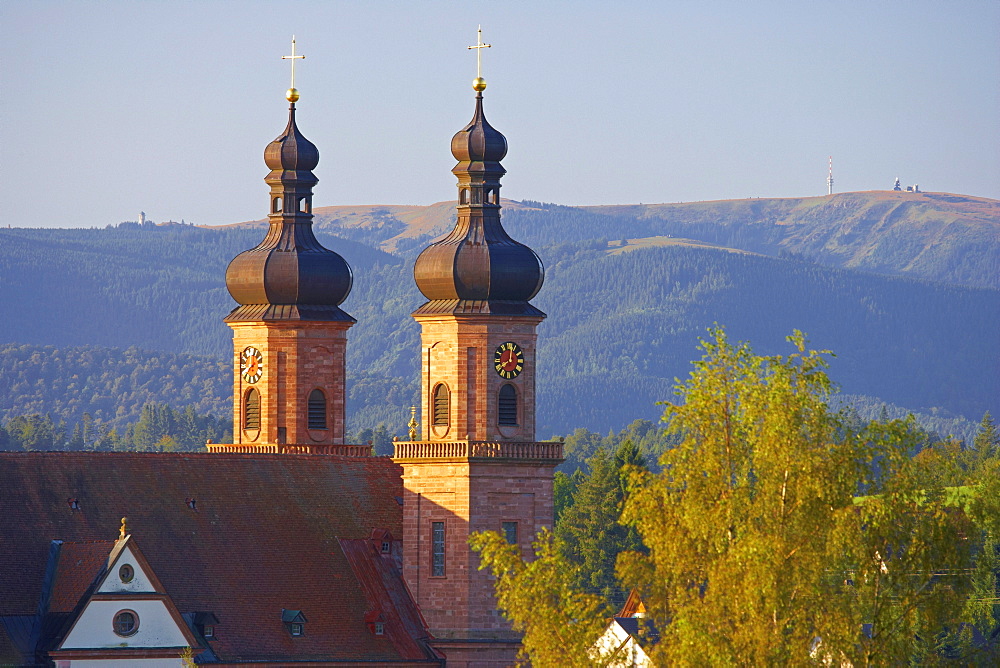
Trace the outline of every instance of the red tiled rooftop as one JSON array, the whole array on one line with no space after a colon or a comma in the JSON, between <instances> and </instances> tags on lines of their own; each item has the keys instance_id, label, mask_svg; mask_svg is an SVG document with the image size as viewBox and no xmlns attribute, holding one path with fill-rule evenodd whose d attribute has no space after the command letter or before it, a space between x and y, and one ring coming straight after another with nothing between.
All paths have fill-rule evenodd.
<instances>
[{"instance_id":1,"label":"red tiled rooftop","mask_svg":"<svg viewBox=\"0 0 1000 668\"><path fill-rule=\"evenodd\" d=\"M81 598L87 591L107 564L109 556L115 545L114 540L102 541L65 542L60 546L55 575L49 602L49 612L64 613L72 612Z\"/></svg>"},{"instance_id":2,"label":"red tiled rooftop","mask_svg":"<svg viewBox=\"0 0 1000 668\"><path fill-rule=\"evenodd\" d=\"M314 661L358 659L393 661L426 658L424 653L406 656L416 645L392 643L373 636L363 622L370 598L338 541L368 539L378 527L400 537L402 486L399 467L387 458L348 458L335 456L180 453L0 453L0 559L5 571L0 578L0 615L32 615L37 607L52 539L76 543L114 540L122 517L180 612L214 612L219 621L211 646L222 661L283 660ZM301 609L308 620L303 637L292 637L281 622L281 609ZM53 603L64 608L83 583L78 577L54 592ZM97 564L97 549L76 545L62 556ZM80 510L69 509L66 498L77 498ZM196 511L185 501L196 500Z\"/></svg>"}]
</instances>

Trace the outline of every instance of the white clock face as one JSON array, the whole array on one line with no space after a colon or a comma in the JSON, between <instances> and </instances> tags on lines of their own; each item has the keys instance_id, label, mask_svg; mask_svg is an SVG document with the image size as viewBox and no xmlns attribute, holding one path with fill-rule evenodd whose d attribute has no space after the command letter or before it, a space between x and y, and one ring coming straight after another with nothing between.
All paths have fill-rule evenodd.
<instances>
[{"instance_id":1,"label":"white clock face","mask_svg":"<svg viewBox=\"0 0 1000 668\"><path fill-rule=\"evenodd\" d=\"M251 346L243 350L240 357L240 367L241 375L246 382L252 384L258 382L262 376L263 372L263 357L261 351Z\"/></svg>"}]
</instances>

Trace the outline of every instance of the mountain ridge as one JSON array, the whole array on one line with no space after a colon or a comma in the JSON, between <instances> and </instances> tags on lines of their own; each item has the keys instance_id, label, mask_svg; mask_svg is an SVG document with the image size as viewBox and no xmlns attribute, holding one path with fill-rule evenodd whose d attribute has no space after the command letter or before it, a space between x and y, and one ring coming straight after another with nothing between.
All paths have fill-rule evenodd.
<instances>
[{"instance_id":1,"label":"mountain ridge","mask_svg":"<svg viewBox=\"0 0 1000 668\"><path fill-rule=\"evenodd\" d=\"M550 315L539 331L539 436L585 427L598 431L620 428L637 418L657 419L656 401L669 399L675 378L686 375L699 338L715 321L763 354L783 354L783 338L798 328L838 355L831 370L845 392L915 409L980 419L983 409L1000 412L1000 352L995 344L996 323L1000 321L1000 289L991 285L1000 271L995 200L946 195L959 200L863 193L828 197L654 205L604 207L601 211L534 202L514 203L506 208L503 223L513 237L533 247L547 265L546 285L533 303ZM66 347L95 346L205 355L225 365L231 364L231 333L221 320L234 305L225 290L225 266L236 254L261 242L263 221L216 227L129 224L100 230L0 229L0 342ZM349 335L348 376L350 429L404 423L418 398L419 328L409 315L423 300L412 280L414 256L451 223L452 202L427 207L323 207L315 233L322 244L342 254L355 270L354 288L343 308L358 320ZM849 225L861 228L854 238L834 239L854 256L883 255L892 261L876 267L844 267L845 257L815 253ZM29 390L49 381L22 366L19 396L0 396L0 412L16 405L41 410L44 396ZM922 224L936 237L907 246L887 230L921 229ZM776 224L807 213L817 219L812 223ZM962 241L987 250L963 255ZM922 252L937 254L914 271ZM95 393L88 390L79 398L81 411ZM872 246L865 235L889 239Z\"/></svg>"},{"instance_id":2,"label":"mountain ridge","mask_svg":"<svg viewBox=\"0 0 1000 668\"><path fill-rule=\"evenodd\" d=\"M952 193L892 191L858 191L806 197L758 198L647 204L600 205L579 207L502 199L505 226L510 222L512 236L529 245L552 238L535 239L529 223L540 215L556 213L579 218L579 228L566 241L582 238L635 239L662 236L679 236L724 247L776 256L783 253L803 256L825 265L892 275L911 276L969 286L1000 287L1000 200ZM440 202L429 205L340 205L314 208L314 227L349 239L369 244L391 253L406 254L420 250L425 243L448 232L454 219L454 202ZM265 225L265 219L232 224L236 226Z\"/></svg>"}]
</instances>

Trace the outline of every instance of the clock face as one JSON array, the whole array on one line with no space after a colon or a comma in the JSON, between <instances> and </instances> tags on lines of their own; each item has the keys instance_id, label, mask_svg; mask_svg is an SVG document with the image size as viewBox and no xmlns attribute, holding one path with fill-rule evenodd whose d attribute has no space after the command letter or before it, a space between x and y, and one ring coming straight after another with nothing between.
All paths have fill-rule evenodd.
<instances>
[{"instance_id":1,"label":"clock face","mask_svg":"<svg viewBox=\"0 0 1000 668\"><path fill-rule=\"evenodd\" d=\"M240 365L241 375L246 382L253 384L261 379L263 371L263 357L261 351L251 346L243 350L240 357Z\"/></svg>"},{"instance_id":2,"label":"clock face","mask_svg":"<svg viewBox=\"0 0 1000 668\"><path fill-rule=\"evenodd\" d=\"M516 343L510 342L501 343L495 351L494 364L494 368L499 375L506 379L511 379L519 375L523 369L525 364L523 351Z\"/></svg>"}]
</instances>

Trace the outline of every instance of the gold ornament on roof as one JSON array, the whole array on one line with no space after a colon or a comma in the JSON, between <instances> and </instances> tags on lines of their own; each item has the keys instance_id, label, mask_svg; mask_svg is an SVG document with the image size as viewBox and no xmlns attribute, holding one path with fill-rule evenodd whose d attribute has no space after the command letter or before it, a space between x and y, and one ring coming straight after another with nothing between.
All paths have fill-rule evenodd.
<instances>
[{"instance_id":1,"label":"gold ornament on roof","mask_svg":"<svg viewBox=\"0 0 1000 668\"><path fill-rule=\"evenodd\" d=\"M127 530L126 525L127 518L123 517L121 520L120 535L119 539L125 539Z\"/></svg>"},{"instance_id":2,"label":"gold ornament on roof","mask_svg":"<svg viewBox=\"0 0 1000 668\"><path fill-rule=\"evenodd\" d=\"M409 430L408 434L410 442L416 441L417 437L417 433L418 423L416 419L416 407L411 405L411 418L407 425Z\"/></svg>"},{"instance_id":3,"label":"gold ornament on roof","mask_svg":"<svg viewBox=\"0 0 1000 668\"><path fill-rule=\"evenodd\" d=\"M487 48L491 48L491 44L487 44L483 43L481 38L482 34L481 25L478 27L477 44L468 46L467 49L476 49L477 59L477 76L473 81L473 89L481 93L486 87L486 81L481 75L481 59L482 49Z\"/></svg>"},{"instance_id":4,"label":"gold ornament on roof","mask_svg":"<svg viewBox=\"0 0 1000 668\"><path fill-rule=\"evenodd\" d=\"M280 57L283 59L291 60L291 86L286 92L286 98L289 102L294 103L299 100L300 96L299 93L295 87L295 61L299 59L304 59L305 55L296 55L296 42L294 34L292 37L292 51L291 55Z\"/></svg>"}]
</instances>

